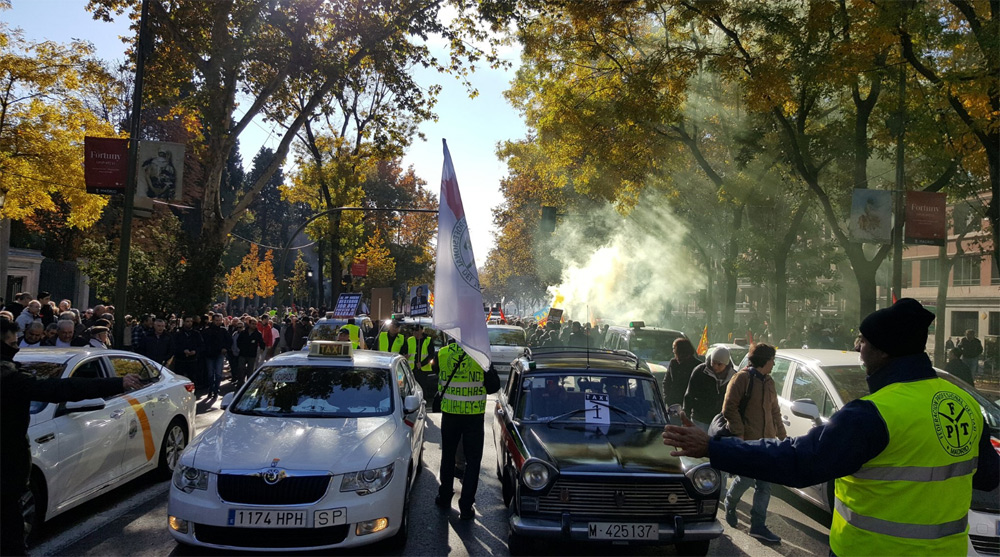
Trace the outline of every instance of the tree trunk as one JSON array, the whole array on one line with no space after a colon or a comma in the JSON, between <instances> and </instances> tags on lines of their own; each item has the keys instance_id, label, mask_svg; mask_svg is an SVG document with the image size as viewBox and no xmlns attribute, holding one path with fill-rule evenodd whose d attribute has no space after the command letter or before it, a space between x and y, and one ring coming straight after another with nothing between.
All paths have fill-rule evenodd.
<instances>
[{"instance_id":1,"label":"tree trunk","mask_svg":"<svg viewBox=\"0 0 1000 557\"><path fill-rule=\"evenodd\" d=\"M217 277L222 276L222 267L221 262L225 249L224 242L219 240L226 238L225 234L202 235L202 240L191 248L180 283L186 295L181 297L183 305L180 309L187 315L199 315L205 312L209 306L215 289Z\"/></svg>"},{"instance_id":2,"label":"tree trunk","mask_svg":"<svg viewBox=\"0 0 1000 557\"><path fill-rule=\"evenodd\" d=\"M342 290L341 283L343 272L340 250L341 243L340 230L342 214L339 210L331 216L331 222L330 239L331 243L330 250L330 275L331 279L330 296L330 303L332 307L335 304Z\"/></svg>"},{"instance_id":3,"label":"tree trunk","mask_svg":"<svg viewBox=\"0 0 1000 557\"><path fill-rule=\"evenodd\" d=\"M315 274L317 282L315 286L315 290L317 299L316 307L323 306L322 301L324 297L324 287L323 289L324 277L323 271L324 265L324 253L325 241L321 239L317 241L317 254L318 268Z\"/></svg>"},{"instance_id":4,"label":"tree trunk","mask_svg":"<svg viewBox=\"0 0 1000 557\"><path fill-rule=\"evenodd\" d=\"M728 333L734 330L736 307L736 298L738 287L738 274L736 268L736 262L739 255L739 241L744 209L744 205L737 205L733 210L733 224L727 248L727 256L723 266L723 270L726 282L725 287L725 307L722 318L723 329Z\"/></svg>"},{"instance_id":5,"label":"tree trunk","mask_svg":"<svg viewBox=\"0 0 1000 557\"><path fill-rule=\"evenodd\" d=\"M948 279L953 261L947 255L947 243L940 247L939 256L940 278L937 290L936 307L936 320L934 346L934 361L936 366L944 368L947 360L947 356L944 351L945 341L947 337L946 322L945 318L946 314L948 286Z\"/></svg>"}]
</instances>

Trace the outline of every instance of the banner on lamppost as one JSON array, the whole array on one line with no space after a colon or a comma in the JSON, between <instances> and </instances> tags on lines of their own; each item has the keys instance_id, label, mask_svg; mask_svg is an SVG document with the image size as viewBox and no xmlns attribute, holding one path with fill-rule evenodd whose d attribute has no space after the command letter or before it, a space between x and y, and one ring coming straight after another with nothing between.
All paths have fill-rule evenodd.
<instances>
[{"instance_id":1,"label":"banner on lamppost","mask_svg":"<svg viewBox=\"0 0 1000 557\"><path fill-rule=\"evenodd\" d=\"M945 244L946 236L946 194L934 192L908 191L906 195L905 213L906 215L904 241L909 244L934 245L941 246Z\"/></svg>"},{"instance_id":2,"label":"banner on lamppost","mask_svg":"<svg viewBox=\"0 0 1000 557\"><path fill-rule=\"evenodd\" d=\"M105 195L116 195L124 193L127 181L128 153L128 139L85 137L84 146L85 150L84 175L87 193Z\"/></svg>"},{"instance_id":3,"label":"banner on lamppost","mask_svg":"<svg viewBox=\"0 0 1000 557\"><path fill-rule=\"evenodd\" d=\"M849 224L850 241L866 243L887 243L891 242L892 222L892 193L888 191L865 189L854 189L852 197L852 203Z\"/></svg>"},{"instance_id":4,"label":"banner on lamppost","mask_svg":"<svg viewBox=\"0 0 1000 557\"><path fill-rule=\"evenodd\" d=\"M164 201L178 201L182 200L183 188L184 144L153 141L139 141L138 149L137 176L137 196Z\"/></svg>"},{"instance_id":5,"label":"banner on lamppost","mask_svg":"<svg viewBox=\"0 0 1000 557\"><path fill-rule=\"evenodd\" d=\"M367 276L367 259L354 259L350 267L350 273L352 276L363 277Z\"/></svg>"}]
</instances>

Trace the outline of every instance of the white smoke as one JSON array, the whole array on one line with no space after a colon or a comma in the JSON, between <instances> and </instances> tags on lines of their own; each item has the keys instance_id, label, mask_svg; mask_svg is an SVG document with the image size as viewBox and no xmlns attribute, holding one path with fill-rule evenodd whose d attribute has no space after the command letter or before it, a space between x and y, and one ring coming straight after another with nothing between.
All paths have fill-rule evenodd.
<instances>
[{"instance_id":1,"label":"white smoke","mask_svg":"<svg viewBox=\"0 0 1000 557\"><path fill-rule=\"evenodd\" d=\"M695 263L691 249L683 244L687 228L666 208L658 208L642 203L631 214L623 216L610 207L587 210L585 214L563 216L549 243L553 257L563 265L560 284L549 289L552 297L561 296L565 299L555 306L565 309L567 318L582 322L590 321L591 317L623 324L631 320L643 320L649 325L663 325L669 302L689 300L692 292L704 287L704 274Z\"/></svg>"}]
</instances>

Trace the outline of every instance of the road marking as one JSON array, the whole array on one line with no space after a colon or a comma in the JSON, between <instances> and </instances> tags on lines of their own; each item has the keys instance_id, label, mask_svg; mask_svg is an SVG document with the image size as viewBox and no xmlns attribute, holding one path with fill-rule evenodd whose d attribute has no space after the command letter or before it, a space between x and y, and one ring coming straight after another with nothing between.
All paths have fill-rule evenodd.
<instances>
[{"instance_id":1,"label":"road marking","mask_svg":"<svg viewBox=\"0 0 1000 557\"><path fill-rule=\"evenodd\" d=\"M148 487L104 512L98 514L76 525L40 544L30 548L29 553L33 555L62 555L67 553L64 549L76 543L112 522L120 518L140 506L155 498L164 496L168 493L170 482L164 481Z\"/></svg>"}]
</instances>

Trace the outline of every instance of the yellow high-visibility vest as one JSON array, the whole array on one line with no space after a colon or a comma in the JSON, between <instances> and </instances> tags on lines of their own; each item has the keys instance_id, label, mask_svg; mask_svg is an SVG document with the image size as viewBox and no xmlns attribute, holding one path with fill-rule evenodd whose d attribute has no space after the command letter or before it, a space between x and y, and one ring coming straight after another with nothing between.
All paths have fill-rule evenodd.
<instances>
[{"instance_id":1,"label":"yellow high-visibility vest","mask_svg":"<svg viewBox=\"0 0 1000 557\"><path fill-rule=\"evenodd\" d=\"M983 418L978 403L962 389L945 380L936 377L923 380L890 384L863 399L874 403L888 429L889 443L882 452L853 474L836 480L833 520L830 530L830 549L838 555L965 555L967 550L967 523L968 503L972 495L972 478L977 466L979 441L982 434Z\"/></svg>"},{"instance_id":2,"label":"yellow high-visibility vest","mask_svg":"<svg viewBox=\"0 0 1000 557\"><path fill-rule=\"evenodd\" d=\"M393 341L391 349L389 348L388 333L386 332L381 332L378 337L378 346L380 351L387 352L399 353L404 345L405 339L402 333L397 334Z\"/></svg>"},{"instance_id":3,"label":"yellow high-visibility vest","mask_svg":"<svg viewBox=\"0 0 1000 557\"><path fill-rule=\"evenodd\" d=\"M438 351L439 372L438 377L438 389L441 390L447 384L442 396L441 409L442 413L470 415L481 414L485 413L487 393L483 383L485 373L481 366L471 357L466 355L452 377L452 373L459 358L464 352L458 344L449 344Z\"/></svg>"}]
</instances>

